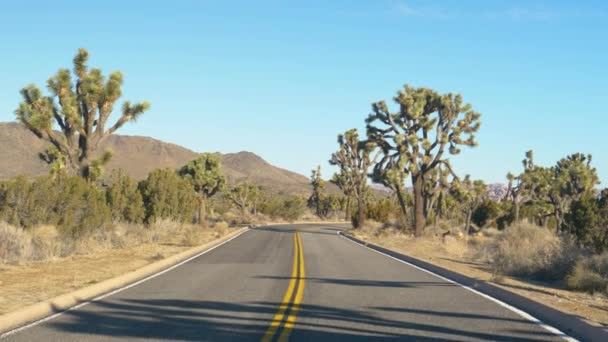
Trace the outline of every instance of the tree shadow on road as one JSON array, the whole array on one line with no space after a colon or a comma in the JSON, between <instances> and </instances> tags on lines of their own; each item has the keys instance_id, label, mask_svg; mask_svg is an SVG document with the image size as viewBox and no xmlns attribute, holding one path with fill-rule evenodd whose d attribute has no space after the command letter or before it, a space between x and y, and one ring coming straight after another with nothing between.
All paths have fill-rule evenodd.
<instances>
[{"instance_id":1,"label":"tree shadow on road","mask_svg":"<svg viewBox=\"0 0 608 342\"><path fill-rule=\"evenodd\" d=\"M198 341L248 340L260 341L280 303L266 302L234 303L211 301L196 301L165 299L116 299L96 302L79 310L68 311L58 319L49 322L50 327L55 330L102 340L113 338L135 338L165 340ZM501 317L472 316L464 314L428 311L422 312L409 312L409 320L391 319L377 314L373 311L383 312L385 308L376 308L372 310L355 310L316 305L301 305L291 340L332 341L405 340L428 341L446 340L450 341L473 340L496 341L531 341L550 340L556 337L545 333L533 324L524 320L508 323L511 330L498 333L481 331L475 323L481 320L501 320ZM447 316L462 320L462 324L451 327L433 323L435 318Z\"/></svg>"}]
</instances>

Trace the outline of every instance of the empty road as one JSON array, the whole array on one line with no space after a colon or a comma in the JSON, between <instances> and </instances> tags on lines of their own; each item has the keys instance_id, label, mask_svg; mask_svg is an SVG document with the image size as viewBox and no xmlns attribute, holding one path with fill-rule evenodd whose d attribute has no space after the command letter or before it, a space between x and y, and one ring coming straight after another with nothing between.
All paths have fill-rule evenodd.
<instances>
[{"instance_id":1,"label":"empty road","mask_svg":"<svg viewBox=\"0 0 608 342\"><path fill-rule=\"evenodd\" d=\"M464 341L557 341L559 337L502 306L473 292L361 246L336 234L341 228L336 225L286 225L249 230L231 241L170 271L130 288L6 337L5 341L106 341L110 340L203 341L365 341L369 340Z\"/></svg>"}]
</instances>

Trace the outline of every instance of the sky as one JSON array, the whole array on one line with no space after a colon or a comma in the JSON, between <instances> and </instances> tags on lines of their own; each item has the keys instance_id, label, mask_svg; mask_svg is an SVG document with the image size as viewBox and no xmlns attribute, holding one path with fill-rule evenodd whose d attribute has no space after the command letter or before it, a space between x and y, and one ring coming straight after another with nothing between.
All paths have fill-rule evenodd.
<instances>
[{"instance_id":1,"label":"sky","mask_svg":"<svg viewBox=\"0 0 608 342\"><path fill-rule=\"evenodd\" d=\"M90 66L100 67L107 73L118 69L124 73L123 100L151 102L152 106L137 122L126 125L117 133L149 136L200 152L215 151L225 152L252 151L275 165L307 175L320 163L326 178L334 171L326 161L337 148L336 135L351 128L358 128L363 136L372 101L390 100L405 83L459 94L482 114L482 125L476 138L480 145L451 158L456 172L491 182L504 182L507 171L519 172L525 151L533 148L538 164L549 166L572 152L591 153L604 187L608 185L608 123L605 104L608 97L608 3L604 1L465 1L414 0L208 1L105 1L98 2L76 1L2 1L0 5L0 121L14 121L21 88L30 83L41 85L60 68L70 67L77 48L86 47L91 55Z\"/></svg>"}]
</instances>

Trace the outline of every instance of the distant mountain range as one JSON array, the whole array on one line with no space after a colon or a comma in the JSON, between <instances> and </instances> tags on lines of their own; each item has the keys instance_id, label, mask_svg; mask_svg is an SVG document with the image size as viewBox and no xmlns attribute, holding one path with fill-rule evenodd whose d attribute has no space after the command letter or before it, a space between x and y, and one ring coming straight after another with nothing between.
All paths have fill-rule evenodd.
<instances>
[{"instance_id":1,"label":"distant mountain range","mask_svg":"<svg viewBox=\"0 0 608 342\"><path fill-rule=\"evenodd\" d=\"M150 171L157 168L178 168L197 157L198 153L183 147L148 137L119 135L115 134L109 137L100 148L99 152L110 148L114 153L112 159L108 165L107 170L122 168L129 175L139 180L145 178ZM261 186L273 193L297 194L308 195L311 191L309 179L305 176L272 165L254 153L244 151L236 153L221 154L223 162L222 167L229 183L238 183L246 180ZM38 138L19 123L9 122L0 123L0 179L8 179L19 175L32 176L48 174L48 166L38 156L48 145ZM329 192L335 192L339 191L334 185L329 184Z\"/></svg>"},{"instance_id":2,"label":"distant mountain range","mask_svg":"<svg viewBox=\"0 0 608 342\"><path fill-rule=\"evenodd\" d=\"M108 171L120 168L132 177L139 180L144 179L151 170L158 168L171 168L176 169L197 157L198 153L178 145L143 136L130 136L114 134L109 137L100 148L99 152L109 149L115 152L107 167ZM277 194L297 194L308 195L311 191L309 178L300 174L274 166L252 152L243 151L236 153L221 154L223 171L230 184L248 181L261 186L268 191ZM49 170L48 165L37 156L49 145L16 122L0 122L0 180L14 177L19 175L36 176L47 174ZM496 200L504 197L507 187L503 184L488 184L489 196ZM371 184L372 189L379 195L384 196L388 195L393 191L379 184ZM339 193L339 189L335 185L328 183L327 190L331 193Z\"/></svg>"}]
</instances>

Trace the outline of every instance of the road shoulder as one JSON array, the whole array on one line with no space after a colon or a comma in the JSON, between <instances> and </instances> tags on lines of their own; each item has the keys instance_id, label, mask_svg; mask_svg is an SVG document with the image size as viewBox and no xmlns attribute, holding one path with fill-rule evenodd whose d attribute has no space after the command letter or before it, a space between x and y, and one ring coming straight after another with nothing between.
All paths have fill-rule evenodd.
<instances>
[{"instance_id":1,"label":"road shoulder","mask_svg":"<svg viewBox=\"0 0 608 342\"><path fill-rule=\"evenodd\" d=\"M608 331L598 326L591 324L577 316L560 311L538 302L485 281L469 277L463 274L450 270L427 261L422 260L363 240L355 237L350 234L339 232L339 235L356 243L388 256L422 269L472 289L482 294L496 299L524 312L541 321L562 331L566 334L575 338L586 341L603 341L608 340Z\"/></svg>"},{"instance_id":2,"label":"road shoulder","mask_svg":"<svg viewBox=\"0 0 608 342\"><path fill-rule=\"evenodd\" d=\"M20 329L41 320L48 319L64 311L84 305L92 300L96 300L138 284L166 272L219 246L233 239L247 231L247 226L196 247L191 248L137 269L71 292L10 312L0 316L0 334L10 334L16 329Z\"/></svg>"}]
</instances>

